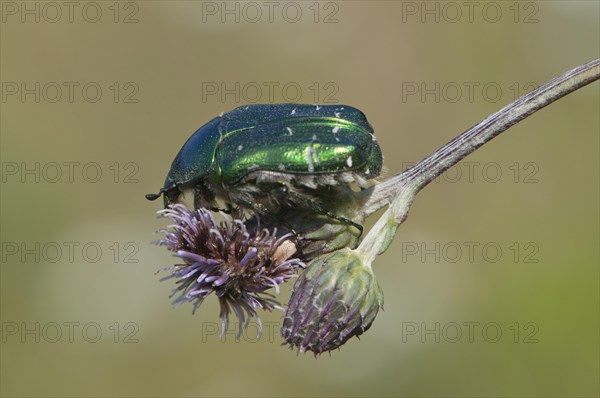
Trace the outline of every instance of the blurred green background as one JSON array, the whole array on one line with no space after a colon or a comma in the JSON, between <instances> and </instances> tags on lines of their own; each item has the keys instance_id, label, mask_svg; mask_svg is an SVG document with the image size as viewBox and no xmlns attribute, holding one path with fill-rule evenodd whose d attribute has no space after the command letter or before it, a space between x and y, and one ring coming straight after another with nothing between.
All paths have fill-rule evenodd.
<instances>
[{"instance_id":1,"label":"blurred green background","mask_svg":"<svg viewBox=\"0 0 600 398\"><path fill-rule=\"evenodd\" d=\"M222 111L253 102L343 103L365 111L383 148L388 176L408 166L519 95L567 70L599 56L599 2L592 1L504 2L414 2L374 1L221 3L187 1L75 2L72 9L60 3L2 1L1 36L1 146L2 166L1 223L1 392L5 396L599 396L599 87L597 82L565 98L512 128L420 193L392 248L375 262L375 270L385 294L385 308L365 336L350 341L340 350L316 359L283 348L278 333L282 313L264 313L265 331L259 340L253 327L236 343L234 334L218 338L218 304L213 297L192 317L190 305L172 309L168 296L174 283L160 282L156 270L176 262L165 249L151 244L164 221L155 219L160 203L145 201L144 194L158 190L176 152L195 129ZM286 302L292 286L286 286L280 298Z\"/></svg>"}]
</instances>

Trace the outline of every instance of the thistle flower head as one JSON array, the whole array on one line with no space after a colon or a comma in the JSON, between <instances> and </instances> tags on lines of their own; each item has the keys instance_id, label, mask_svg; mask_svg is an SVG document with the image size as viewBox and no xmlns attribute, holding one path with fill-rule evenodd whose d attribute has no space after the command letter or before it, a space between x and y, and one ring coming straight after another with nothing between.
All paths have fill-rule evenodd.
<instances>
[{"instance_id":1,"label":"thistle flower head","mask_svg":"<svg viewBox=\"0 0 600 398\"><path fill-rule=\"evenodd\" d=\"M165 237L157 243L164 245L181 259L182 263L164 269L171 271L171 275L162 279L176 278L178 286L173 290L173 295L179 294L173 304L192 302L195 311L210 294L214 293L219 299L223 334L228 328L229 314L233 311L239 320L240 325L239 334L252 317L256 317L260 324L256 309L272 310L274 308L281 308L272 294L265 292L272 287L279 293L279 285L295 276L296 271L304 267L304 263L293 257L296 248L289 234L277 238L275 230L271 231L257 227L248 227L241 219L243 215L240 211L232 217L223 214L224 221L218 223L209 210L201 209L192 211L179 203L158 212L161 216L170 218L173 224L161 231Z\"/></svg>"},{"instance_id":2,"label":"thistle flower head","mask_svg":"<svg viewBox=\"0 0 600 398\"><path fill-rule=\"evenodd\" d=\"M357 336L369 329L383 303L383 293L377 282L369 264L365 262L359 251L343 249L312 261L295 283L292 296L287 309L281 333L286 343L302 352L309 350L318 354L338 348L353 336Z\"/></svg>"}]
</instances>

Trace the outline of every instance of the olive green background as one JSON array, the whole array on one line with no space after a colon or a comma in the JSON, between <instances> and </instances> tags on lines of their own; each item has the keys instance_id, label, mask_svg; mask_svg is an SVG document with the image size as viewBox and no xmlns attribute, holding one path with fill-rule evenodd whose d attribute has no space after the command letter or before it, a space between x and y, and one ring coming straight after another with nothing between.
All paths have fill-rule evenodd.
<instances>
[{"instance_id":1,"label":"olive green background","mask_svg":"<svg viewBox=\"0 0 600 398\"><path fill-rule=\"evenodd\" d=\"M193 317L190 305L173 309L168 298L173 282L160 282L156 271L177 261L165 249L151 244L164 221L154 217L161 204L143 199L161 186L172 159L191 132L214 116L255 99L257 85L263 89L259 102L283 102L301 88L300 103L339 101L362 109L373 125L384 153L388 177L428 154L460 132L513 100L514 95L599 55L599 2L571 1L474 3L472 18L466 3L361 1L275 3L271 22L265 2L226 4L239 14L207 13L223 3L148 1L120 4L116 23L114 2L97 2L103 16L94 24L81 17L85 3L77 3L71 23L66 13L55 22L55 11L40 4L40 22L29 15L24 22L3 2L1 33L1 154L4 167L40 167L40 182L32 175L3 175L1 199L1 237L3 248L1 270L1 394L10 396L599 396L599 86L597 82L536 113L472 155L457 169L421 192L390 250L375 261L374 268L385 294L385 308L365 335L327 356L298 355L282 346L277 332L282 313L264 313L265 331L259 340L253 327L237 342L231 333L223 341L217 336L218 304L212 296ZM30 87L56 82L65 89L56 103L52 84L36 104L34 96L8 93L24 81ZM239 82L239 97L206 94L205 87ZM81 88L92 81L103 89L97 103L83 97ZM37 241L41 258L8 252L17 244L34 249ZM438 81L440 94L408 95L407 88L432 89ZM64 162L79 162L71 183ZM71 103L64 82L76 82ZM62 178L54 179L54 162L62 166ZM95 178L95 166L103 173L97 183L85 181ZM434 14L420 14L426 8L439 11L439 23ZM284 303L290 295L290 284L280 294ZM92 262L97 245L103 250L98 261ZM77 245L70 260L66 244ZM56 245L64 249L55 263ZM256 3L263 15L256 18Z\"/></svg>"}]
</instances>

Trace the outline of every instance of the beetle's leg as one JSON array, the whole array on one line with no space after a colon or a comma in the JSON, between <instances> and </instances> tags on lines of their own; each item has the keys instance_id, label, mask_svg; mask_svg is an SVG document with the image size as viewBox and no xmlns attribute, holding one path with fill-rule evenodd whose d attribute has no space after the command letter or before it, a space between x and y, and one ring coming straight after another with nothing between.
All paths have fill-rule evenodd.
<instances>
[{"instance_id":1,"label":"beetle's leg","mask_svg":"<svg viewBox=\"0 0 600 398\"><path fill-rule=\"evenodd\" d=\"M313 202L310 204L309 208L317 212L329 217L346 224L354 227L359 230L360 234L362 235L364 227L361 225L346 217L337 215L329 210L324 209Z\"/></svg>"},{"instance_id":2,"label":"beetle's leg","mask_svg":"<svg viewBox=\"0 0 600 398\"><path fill-rule=\"evenodd\" d=\"M218 207L210 207L210 210L216 212L220 212L231 215L233 211L237 209L238 208L234 208L230 203L227 203L226 206L227 207L223 209Z\"/></svg>"},{"instance_id":3,"label":"beetle's leg","mask_svg":"<svg viewBox=\"0 0 600 398\"><path fill-rule=\"evenodd\" d=\"M303 245L300 239L300 235L292 225L285 220L284 221L281 217L277 217L273 212L268 209L263 205L259 203L251 201L241 201L242 206L247 208L252 209L259 214L267 216L276 217L277 221L286 227L294 237L296 243L296 247L298 251L298 257L302 258L304 255L303 249Z\"/></svg>"},{"instance_id":4,"label":"beetle's leg","mask_svg":"<svg viewBox=\"0 0 600 398\"><path fill-rule=\"evenodd\" d=\"M202 207L202 199L206 192L206 191L202 189L202 185L198 184L194 188L194 209L197 210ZM208 209L214 212L223 212L230 215L233 209L229 203L226 209L221 209L217 207L208 207ZM210 203L210 198L208 199L209 203Z\"/></svg>"},{"instance_id":5,"label":"beetle's leg","mask_svg":"<svg viewBox=\"0 0 600 398\"><path fill-rule=\"evenodd\" d=\"M363 226L346 217L337 215L335 213L324 208L317 202L313 200L307 200L307 197L291 190L286 186L277 189L284 193L290 198L292 202L300 205L304 207L348 225L355 227L360 232L361 236L363 232Z\"/></svg>"},{"instance_id":6,"label":"beetle's leg","mask_svg":"<svg viewBox=\"0 0 600 398\"><path fill-rule=\"evenodd\" d=\"M198 183L194 188L194 209L197 210L200 208L201 208L201 204L202 192L201 187Z\"/></svg>"}]
</instances>

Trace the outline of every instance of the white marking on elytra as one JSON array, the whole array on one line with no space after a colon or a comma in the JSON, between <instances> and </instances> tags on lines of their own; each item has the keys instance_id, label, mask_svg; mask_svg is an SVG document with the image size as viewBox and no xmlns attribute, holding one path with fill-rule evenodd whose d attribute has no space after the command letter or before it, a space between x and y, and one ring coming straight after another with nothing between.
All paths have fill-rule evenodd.
<instances>
[{"instance_id":1,"label":"white marking on elytra","mask_svg":"<svg viewBox=\"0 0 600 398\"><path fill-rule=\"evenodd\" d=\"M249 108L249 106L247 106L243 109L248 110Z\"/></svg>"},{"instance_id":2,"label":"white marking on elytra","mask_svg":"<svg viewBox=\"0 0 600 398\"><path fill-rule=\"evenodd\" d=\"M334 112L335 117L340 118L341 113L339 112Z\"/></svg>"},{"instance_id":3,"label":"white marking on elytra","mask_svg":"<svg viewBox=\"0 0 600 398\"><path fill-rule=\"evenodd\" d=\"M225 111L223 111L218 115L221 117L224 115Z\"/></svg>"},{"instance_id":4,"label":"white marking on elytra","mask_svg":"<svg viewBox=\"0 0 600 398\"><path fill-rule=\"evenodd\" d=\"M370 174L370 169L368 168L365 169L365 174L368 174L366 175Z\"/></svg>"},{"instance_id":5,"label":"white marking on elytra","mask_svg":"<svg viewBox=\"0 0 600 398\"><path fill-rule=\"evenodd\" d=\"M316 104L315 105L317 111L321 109L321 106L320 106Z\"/></svg>"},{"instance_id":6,"label":"white marking on elytra","mask_svg":"<svg viewBox=\"0 0 600 398\"><path fill-rule=\"evenodd\" d=\"M306 158L308 165L308 169L309 173L313 173L314 172L313 153L314 150L311 145L307 149L306 154Z\"/></svg>"},{"instance_id":7,"label":"white marking on elytra","mask_svg":"<svg viewBox=\"0 0 600 398\"><path fill-rule=\"evenodd\" d=\"M342 110L344 110L344 107L339 108Z\"/></svg>"},{"instance_id":8,"label":"white marking on elytra","mask_svg":"<svg viewBox=\"0 0 600 398\"><path fill-rule=\"evenodd\" d=\"M374 134L372 136L372 141L375 142L376 142L376 138Z\"/></svg>"},{"instance_id":9,"label":"white marking on elytra","mask_svg":"<svg viewBox=\"0 0 600 398\"><path fill-rule=\"evenodd\" d=\"M243 149L243 145L239 145L237 148L238 151L241 151Z\"/></svg>"},{"instance_id":10,"label":"white marking on elytra","mask_svg":"<svg viewBox=\"0 0 600 398\"><path fill-rule=\"evenodd\" d=\"M286 168L287 167L283 164L279 164L278 167L278 168L280 171L284 171Z\"/></svg>"},{"instance_id":11,"label":"white marking on elytra","mask_svg":"<svg viewBox=\"0 0 600 398\"><path fill-rule=\"evenodd\" d=\"M291 111L291 115L294 115L296 112L296 108L295 108Z\"/></svg>"},{"instance_id":12,"label":"white marking on elytra","mask_svg":"<svg viewBox=\"0 0 600 398\"><path fill-rule=\"evenodd\" d=\"M314 172L315 168L314 167L314 163L318 163L321 161L320 160L316 151L311 143L307 148L306 155L306 157L308 165L308 170L310 173Z\"/></svg>"},{"instance_id":13,"label":"white marking on elytra","mask_svg":"<svg viewBox=\"0 0 600 398\"><path fill-rule=\"evenodd\" d=\"M335 126L332 130L333 135L334 133L334 137L337 143L338 142L340 141L339 136L338 138L336 134L339 132L340 128L340 126Z\"/></svg>"},{"instance_id":14,"label":"white marking on elytra","mask_svg":"<svg viewBox=\"0 0 600 398\"><path fill-rule=\"evenodd\" d=\"M348 166L348 167L352 167L352 158L350 155L346 160L346 162Z\"/></svg>"},{"instance_id":15,"label":"white marking on elytra","mask_svg":"<svg viewBox=\"0 0 600 398\"><path fill-rule=\"evenodd\" d=\"M312 136L312 141L317 141L317 138L316 134Z\"/></svg>"},{"instance_id":16,"label":"white marking on elytra","mask_svg":"<svg viewBox=\"0 0 600 398\"><path fill-rule=\"evenodd\" d=\"M293 131L290 127L286 127L286 129L291 137L292 134L293 136Z\"/></svg>"}]
</instances>

